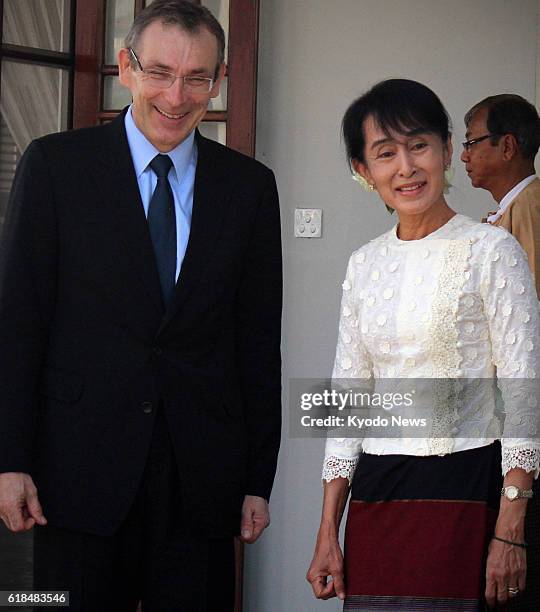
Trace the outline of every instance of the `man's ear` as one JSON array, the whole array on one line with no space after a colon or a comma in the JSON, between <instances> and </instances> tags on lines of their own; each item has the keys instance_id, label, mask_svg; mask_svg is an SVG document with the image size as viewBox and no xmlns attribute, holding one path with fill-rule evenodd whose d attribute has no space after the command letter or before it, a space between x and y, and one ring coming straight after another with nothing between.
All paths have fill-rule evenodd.
<instances>
[{"instance_id":1,"label":"man's ear","mask_svg":"<svg viewBox=\"0 0 540 612\"><path fill-rule=\"evenodd\" d=\"M126 48L122 48L118 53L118 59L119 79L120 83L126 87L131 89L132 82L133 76L133 67L130 50Z\"/></svg>"},{"instance_id":2,"label":"man's ear","mask_svg":"<svg viewBox=\"0 0 540 612\"><path fill-rule=\"evenodd\" d=\"M368 167L357 159L352 159L351 164L352 168L366 180L369 184L374 185L374 182L371 174L369 171Z\"/></svg>"},{"instance_id":3,"label":"man's ear","mask_svg":"<svg viewBox=\"0 0 540 612\"><path fill-rule=\"evenodd\" d=\"M217 97L219 94L221 83L225 75L226 71L226 64L222 63L218 70L218 74L214 82L210 93L210 97L213 98Z\"/></svg>"},{"instance_id":4,"label":"man's ear","mask_svg":"<svg viewBox=\"0 0 540 612\"><path fill-rule=\"evenodd\" d=\"M504 161L510 161L519 153L519 149L516 137L512 134L505 134L501 139L502 155Z\"/></svg>"}]
</instances>

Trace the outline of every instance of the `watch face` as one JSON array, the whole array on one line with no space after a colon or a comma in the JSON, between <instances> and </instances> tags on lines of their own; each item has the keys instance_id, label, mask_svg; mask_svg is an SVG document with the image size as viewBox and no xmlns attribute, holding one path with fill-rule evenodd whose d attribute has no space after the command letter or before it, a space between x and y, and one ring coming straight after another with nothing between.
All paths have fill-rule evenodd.
<instances>
[{"instance_id":1,"label":"watch face","mask_svg":"<svg viewBox=\"0 0 540 612\"><path fill-rule=\"evenodd\" d=\"M513 500L517 498L519 493L519 491L517 487L512 485L507 487L506 488L506 497L511 500Z\"/></svg>"}]
</instances>

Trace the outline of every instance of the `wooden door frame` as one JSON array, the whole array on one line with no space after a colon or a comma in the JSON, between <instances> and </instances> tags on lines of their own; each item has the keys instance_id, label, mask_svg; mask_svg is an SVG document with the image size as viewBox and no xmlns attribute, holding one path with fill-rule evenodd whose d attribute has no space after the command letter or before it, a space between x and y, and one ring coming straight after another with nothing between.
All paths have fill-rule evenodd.
<instances>
[{"instance_id":1,"label":"wooden door frame","mask_svg":"<svg viewBox=\"0 0 540 612\"><path fill-rule=\"evenodd\" d=\"M101 104L102 88L101 66L103 58L105 7L105 0L86 0L77 2L75 49L74 106L73 115L73 129L88 127L99 124L98 117Z\"/></svg>"},{"instance_id":2,"label":"wooden door frame","mask_svg":"<svg viewBox=\"0 0 540 612\"><path fill-rule=\"evenodd\" d=\"M227 113L227 146L254 158L255 152L257 87L258 43L259 33L259 0L230 0L228 73L229 73Z\"/></svg>"}]
</instances>

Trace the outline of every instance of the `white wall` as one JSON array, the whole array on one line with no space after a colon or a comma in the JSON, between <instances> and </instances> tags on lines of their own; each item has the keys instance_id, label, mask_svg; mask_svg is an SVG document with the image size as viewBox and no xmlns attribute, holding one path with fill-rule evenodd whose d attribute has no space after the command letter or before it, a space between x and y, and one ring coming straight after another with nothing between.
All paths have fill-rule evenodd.
<instances>
[{"instance_id":1,"label":"white wall","mask_svg":"<svg viewBox=\"0 0 540 612\"><path fill-rule=\"evenodd\" d=\"M282 204L285 286L283 347L284 359L284 438L276 484L271 502L272 524L260 543L247 549L245 612L306 612L339 610L338 602L315 602L304 578L312 553L321 505L320 469L324 445L319 441L288 439L287 385L290 378L329 376L335 346L340 287L349 253L394 224L375 194L366 194L349 176L339 133L341 117L350 102L378 80L390 77L409 77L429 85L441 98L453 119L456 173L449 201L455 209L478 219L492 207L489 194L471 188L459 158L464 137L463 114L476 102L490 94L513 91L535 101L537 18L538 0L288 0L261 0L261 20L257 156L276 171ZM293 238L293 212L296 207L323 208L323 239L306 240Z\"/></svg>"}]
</instances>

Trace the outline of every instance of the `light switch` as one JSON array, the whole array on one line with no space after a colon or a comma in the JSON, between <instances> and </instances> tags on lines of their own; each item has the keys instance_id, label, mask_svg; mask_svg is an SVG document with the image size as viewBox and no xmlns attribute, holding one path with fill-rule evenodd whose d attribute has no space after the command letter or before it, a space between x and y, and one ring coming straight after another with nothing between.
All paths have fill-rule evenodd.
<instances>
[{"instance_id":1,"label":"light switch","mask_svg":"<svg viewBox=\"0 0 540 612\"><path fill-rule=\"evenodd\" d=\"M294 233L295 237L306 238L320 238L322 234L322 209L316 209L298 208L295 210L294 229Z\"/></svg>"}]
</instances>

